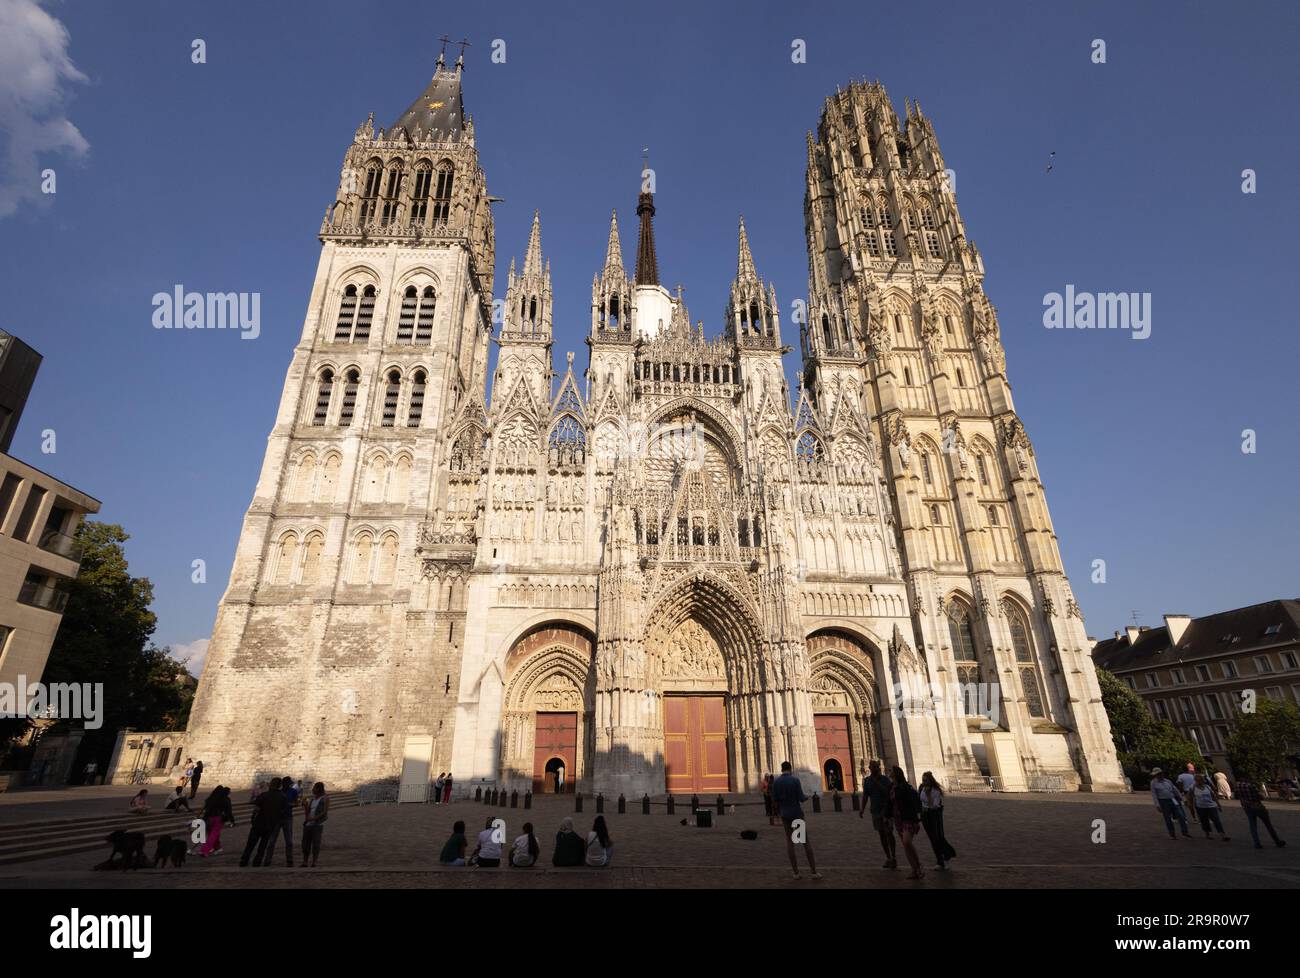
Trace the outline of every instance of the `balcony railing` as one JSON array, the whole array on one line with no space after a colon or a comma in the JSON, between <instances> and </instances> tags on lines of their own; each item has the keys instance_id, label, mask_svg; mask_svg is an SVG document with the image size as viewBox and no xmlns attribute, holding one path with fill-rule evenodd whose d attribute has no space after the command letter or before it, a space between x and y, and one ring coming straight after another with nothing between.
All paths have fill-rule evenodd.
<instances>
[{"instance_id":1,"label":"balcony railing","mask_svg":"<svg viewBox=\"0 0 1300 978\"><path fill-rule=\"evenodd\" d=\"M37 545L42 549L70 560L79 562L82 556L83 550L82 545L72 536L56 530L47 530L41 536Z\"/></svg>"},{"instance_id":2,"label":"balcony railing","mask_svg":"<svg viewBox=\"0 0 1300 978\"><path fill-rule=\"evenodd\" d=\"M54 586L45 583L25 582L18 595L18 602L58 614L62 613L68 601L68 593Z\"/></svg>"}]
</instances>

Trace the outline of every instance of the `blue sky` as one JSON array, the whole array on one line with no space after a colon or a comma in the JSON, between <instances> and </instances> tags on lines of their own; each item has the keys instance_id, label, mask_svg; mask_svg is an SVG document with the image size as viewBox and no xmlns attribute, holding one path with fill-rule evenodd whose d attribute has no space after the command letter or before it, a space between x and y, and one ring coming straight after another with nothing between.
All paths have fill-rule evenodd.
<instances>
[{"instance_id":1,"label":"blue sky","mask_svg":"<svg viewBox=\"0 0 1300 978\"><path fill-rule=\"evenodd\" d=\"M849 4L823 19L817 5L658 3L615 12L613 4L215 3L123 1L44 4L68 31L66 51L48 30L35 45L0 41L0 80L35 87L0 107L9 215L0 218L0 280L7 298L0 322L46 356L12 452L103 500L101 518L125 525L132 571L154 580L159 642L186 647L209 636L303 316L319 249L316 233L354 129L373 110L379 124L392 122L428 81L441 33L470 39L464 92L497 211L498 275L523 250L533 210L539 208L556 297L556 364L570 348L584 365L591 276L601 266L610 208L619 208L625 254L632 253L640 147L649 146L658 184L657 243L662 280L684 285L692 315L716 333L736 262L736 216L744 213L759 271L776 284L787 341L797 343L787 309L807 288L802 216L805 137L836 84L864 76L884 81L897 107L913 96L934 121L969 235L985 256L987 290L999 313L1017 407L1034 442L1065 560L1092 635L1172 611L1201 614L1298 593L1297 478L1300 474L1295 303L1300 9L1296 4ZM180 284L191 290L261 292L262 336L253 342L224 331L153 330L151 296ZM1044 330L1043 296L1065 288L1152 293L1152 337L1138 342L1123 332ZM57 171L57 194L37 195L30 161ZM57 454L41 455L41 430L57 431ZM190 583L193 559L207 560L207 584ZM1257 171L1258 193L1241 193L1242 169ZM192 39L205 39L207 64L190 63ZM1107 561L1107 583L1090 583L1092 560ZM790 62L794 38L807 41L807 64ZM1092 39L1106 40L1107 63L1091 63ZM1244 428L1257 432L1257 453L1240 451ZM488 61L495 38L506 41L506 63Z\"/></svg>"}]
</instances>

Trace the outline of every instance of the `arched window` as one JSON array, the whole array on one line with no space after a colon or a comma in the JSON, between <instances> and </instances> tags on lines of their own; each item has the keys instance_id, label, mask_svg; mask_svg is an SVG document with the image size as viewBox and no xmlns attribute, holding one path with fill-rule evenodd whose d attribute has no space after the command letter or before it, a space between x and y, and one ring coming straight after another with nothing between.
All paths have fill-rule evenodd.
<instances>
[{"instance_id":1,"label":"arched window","mask_svg":"<svg viewBox=\"0 0 1300 978\"><path fill-rule=\"evenodd\" d=\"M420 297L415 338L416 343L431 343L434 320L436 299L434 290L432 286L426 286L422 291Z\"/></svg>"},{"instance_id":2,"label":"arched window","mask_svg":"<svg viewBox=\"0 0 1300 978\"><path fill-rule=\"evenodd\" d=\"M387 489L387 501L405 505L408 496L412 461L410 456L404 454L399 456L394 464Z\"/></svg>"},{"instance_id":3,"label":"arched window","mask_svg":"<svg viewBox=\"0 0 1300 978\"><path fill-rule=\"evenodd\" d=\"M834 351L835 345L830 317L824 313L821 318L821 322L825 347L828 352Z\"/></svg>"},{"instance_id":4,"label":"arched window","mask_svg":"<svg viewBox=\"0 0 1300 978\"><path fill-rule=\"evenodd\" d=\"M294 466L293 472L288 494L291 501L300 502L310 501L311 497L316 467L316 461L313 453L309 452L299 458Z\"/></svg>"},{"instance_id":5,"label":"arched window","mask_svg":"<svg viewBox=\"0 0 1300 978\"><path fill-rule=\"evenodd\" d=\"M990 525L994 527L997 527L1001 525L999 513L996 507L992 506L987 508Z\"/></svg>"},{"instance_id":6,"label":"arched window","mask_svg":"<svg viewBox=\"0 0 1300 978\"><path fill-rule=\"evenodd\" d=\"M980 682L980 671L978 649L970 623L968 608L961 602L954 600L949 603L947 613L950 637L959 680L963 685Z\"/></svg>"},{"instance_id":7,"label":"arched window","mask_svg":"<svg viewBox=\"0 0 1300 978\"><path fill-rule=\"evenodd\" d=\"M395 369L388 372L383 405L381 427L394 427L396 423L401 391L401 373Z\"/></svg>"},{"instance_id":8,"label":"arched window","mask_svg":"<svg viewBox=\"0 0 1300 978\"><path fill-rule=\"evenodd\" d=\"M433 226L445 226L449 218L452 194L454 170L450 161L443 160L438 166L436 171L433 204Z\"/></svg>"},{"instance_id":9,"label":"arched window","mask_svg":"<svg viewBox=\"0 0 1300 978\"><path fill-rule=\"evenodd\" d=\"M359 372L354 369L348 372L345 378L341 408L339 416L339 426L344 427L350 426L354 417L360 379Z\"/></svg>"},{"instance_id":10,"label":"arched window","mask_svg":"<svg viewBox=\"0 0 1300 978\"><path fill-rule=\"evenodd\" d=\"M424 227L427 218L430 193L432 188L432 170L430 164L426 161L422 161L416 166L409 223L411 227Z\"/></svg>"},{"instance_id":11,"label":"arched window","mask_svg":"<svg viewBox=\"0 0 1300 978\"><path fill-rule=\"evenodd\" d=\"M366 285L359 295L355 285L348 285L344 290L341 299L334 337L334 342L363 342L368 340L371 323L373 319L376 291L373 285Z\"/></svg>"},{"instance_id":12,"label":"arched window","mask_svg":"<svg viewBox=\"0 0 1300 978\"><path fill-rule=\"evenodd\" d=\"M370 583L372 553L373 549L373 539L369 532L362 532L354 542L350 582L355 585L364 585Z\"/></svg>"},{"instance_id":13,"label":"arched window","mask_svg":"<svg viewBox=\"0 0 1300 978\"><path fill-rule=\"evenodd\" d=\"M323 461L317 487L317 501L324 502L334 502L341 464L341 457L335 453L331 453Z\"/></svg>"},{"instance_id":14,"label":"arched window","mask_svg":"<svg viewBox=\"0 0 1300 978\"><path fill-rule=\"evenodd\" d=\"M394 583L398 554L398 540L396 534L388 533L381 540L377 557L375 583L379 585L390 585Z\"/></svg>"},{"instance_id":15,"label":"arched window","mask_svg":"<svg viewBox=\"0 0 1300 978\"><path fill-rule=\"evenodd\" d=\"M301 579L302 585L313 585L318 583L319 578L321 557L324 544L324 535L318 531L311 531L304 540Z\"/></svg>"},{"instance_id":16,"label":"arched window","mask_svg":"<svg viewBox=\"0 0 1300 978\"><path fill-rule=\"evenodd\" d=\"M400 200L402 183L405 175L400 161L394 161L389 167L383 191L383 201L380 219L380 224L383 228L397 221L400 208Z\"/></svg>"},{"instance_id":17,"label":"arched window","mask_svg":"<svg viewBox=\"0 0 1300 978\"><path fill-rule=\"evenodd\" d=\"M585 431L576 418L565 414L553 427L548 438L548 458L550 466L564 466L581 465L585 464L586 444Z\"/></svg>"},{"instance_id":18,"label":"arched window","mask_svg":"<svg viewBox=\"0 0 1300 978\"><path fill-rule=\"evenodd\" d=\"M941 512L937 504L931 504L930 509L931 523L935 526L942 526Z\"/></svg>"},{"instance_id":19,"label":"arched window","mask_svg":"<svg viewBox=\"0 0 1300 978\"><path fill-rule=\"evenodd\" d=\"M273 583L277 585L288 585L292 583L292 578L298 546L298 537L294 532L288 532L282 537L279 543L275 564Z\"/></svg>"},{"instance_id":20,"label":"arched window","mask_svg":"<svg viewBox=\"0 0 1300 978\"><path fill-rule=\"evenodd\" d=\"M884 241L885 253L888 257L897 257L899 253L895 229L895 223L893 215L889 208L887 201L882 198L880 204L880 223L882 230L882 236Z\"/></svg>"},{"instance_id":21,"label":"arched window","mask_svg":"<svg viewBox=\"0 0 1300 978\"><path fill-rule=\"evenodd\" d=\"M800 436L796 444L796 459L803 463L820 463L824 457L823 447L819 439L810 431L804 431Z\"/></svg>"},{"instance_id":22,"label":"arched window","mask_svg":"<svg viewBox=\"0 0 1300 978\"><path fill-rule=\"evenodd\" d=\"M933 484L933 476L929 453L922 451L920 454L921 465L923 478L926 484Z\"/></svg>"},{"instance_id":23,"label":"arched window","mask_svg":"<svg viewBox=\"0 0 1300 978\"><path fill-rule=\"evenodd\" d=\"M929 203L922 203L921 220L928 255L932 258L939 258L943 256L937 225L933 211Z\"/></svg>"},{"instance_id":24,"label":"arched window","mask_svg":"<svg viewBox=\"0 0 1300 978\"><path fill-rule=\"evenodd\" d=\"M410 343L413 338L416 313L418 302L418 292L414 286L408 286L404 292L399 315L397 337L397 343Z\"/></svg>"},{"instance_id":25,"label":"arched window","mask_svg":"<svg viewBox=\"0 0 1300 978\"><path fill-rule=\"evenodd\" d=\"M966 385L963 371L959 366L956 370L957 387L965 387Z\"/></svg>"},{"instance_id":26,"label":"arched window","mask_svg":"<svg viewBox=\"0 0 1300 978\"><path fill-rule=\"evenodd\" d=\"M985 457L982 453L976 456L976 465L980 483L985 486L989 485L987 465Z\"/></svg>"},{"instance_id":27,"label":"arched window","mask_svg":"<svg viewBox=\"0 0 1300 978\"><path fill-rule=\"evenodd\" d=\"M381 160L375 159L368 164L361 204L360 226L366 226L373 222L376 213L382 178L383 169Z\"/></svg>"},{"instance_id":28,"label":"arched window","mask_svg":"<svg viewBox=\"0 0 1300 978\"><path fill-rule=\"evenodd\" d=\"M880 257L880 242L875 213L872 203L869 199L864 201L862 212L862 217L865 230L866 245L868 253L871 257Z\"/></svg>"},{"instance_id":29,"label":"arched window","mask_svg":"<svg viewBox=\"0 0 1300 978\"><path fill-rule=\"evenodd\" d=\"M426 374L422 371L416 371L413 377L410 399L408 409L407 428L418 428L421 422L424 403L426 383Z\"/></svg>"},{"instance_id":30,"label":"arched window","mask_svg":"<svg viewBox=\"0 0 1300 978\"><path fill-rule=\"evenodd\" d=\"M318 385L316 403L312 421L313 426L324 426L327 422L333 390L334 376L333 371L327 368L321 373Z\"/></svg>"},{"instance_id":31,"label":"arched window","mask_svg":"<svg viewBox=\"0 0 1300 978\"><path fill-rule=\"evenodd\" d=\"M1002 603L1003 612L1007 619L1013 652L1018 666L1027 709L1031 717L1042 718L1046 716L1037 675L1031 635L1028 623L1019 605L1008 599L1004 599Z\"/></svg>"}]
</instances>

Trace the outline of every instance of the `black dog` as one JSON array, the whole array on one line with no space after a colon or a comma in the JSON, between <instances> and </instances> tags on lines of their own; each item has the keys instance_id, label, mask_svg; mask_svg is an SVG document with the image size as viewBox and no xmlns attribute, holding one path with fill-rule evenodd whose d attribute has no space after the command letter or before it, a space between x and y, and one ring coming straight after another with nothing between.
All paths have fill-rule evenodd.
<instances>
[{"instance_id":1,"label":"black dog","mask_svg":"<svg viewBox=\"0 0 1300 978\"><path fill-rule=\"evenodd\" d=\"M180 867L184 865L187 853L187 847L184 841L180 839L174 839L168 835L163 835L157 841L157 846L153 863L154 868L158 868L161 863L165 868L168 862L174 867Z\"/></svg>"},{"instance_id":2,"label":"black dog","mask_svg":"<svg viewBox=\"0 0 1300 978\"><path fill-rule=\"evenodd\" d=\"M105 868L136 869L143 865L148 865L145 853L145 834L140 832L127 832L123 830L116 830L104 838L113 848L109 858L104 865ZM123 858L119 863L113 862L120 853Z\"/></svg>"}]
</instances>

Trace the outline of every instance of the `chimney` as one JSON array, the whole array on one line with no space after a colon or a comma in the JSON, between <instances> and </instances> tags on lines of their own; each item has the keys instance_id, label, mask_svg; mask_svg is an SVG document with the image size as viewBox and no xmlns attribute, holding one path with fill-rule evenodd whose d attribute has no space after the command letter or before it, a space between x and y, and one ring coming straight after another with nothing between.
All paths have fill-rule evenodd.
<instances>
[{"instance_id":1,"label":"chimney","mask_svg":"<svg viewBox=\"0 0 1300 978\"><path fill-rule=\"evenodd\" d=\"M1169 634L1171 645L1176 647L1189 626L1191 620L1190 616L1179 614L1165 614L1163 618Z\"/></svg>"},{"instance_id":2,"label":"chimney","mask_svg":"<svg viewBox=\"0 0 1300 978\"><path fill-rule=\"evenodd\" d=\"M1127 635L1130 645L1134 645L1140 632L1140 629L1135 625L1125 626L1125 631Z\"/></svg>"}]
</instances>

